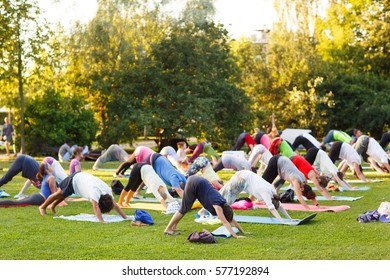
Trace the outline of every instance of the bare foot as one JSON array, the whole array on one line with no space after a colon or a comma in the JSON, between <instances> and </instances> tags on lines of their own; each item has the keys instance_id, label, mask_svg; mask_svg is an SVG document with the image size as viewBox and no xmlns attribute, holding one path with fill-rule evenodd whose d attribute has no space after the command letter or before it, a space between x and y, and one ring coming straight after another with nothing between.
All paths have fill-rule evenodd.
<instances>
[{"instance_id":1,"label":"bare foot","mask_svg":"<svg viewBox=\"0 0 390 280\"><path fill-rule=\"evenodd\" d=\"M46 209L39 207L39 211L42 216L45 216L46 214Z\"/></svg>"},{"instance_id":2,"label":"bare foot","mask_svg":"<svg viewBox=\"0 0 390 280\"><path fill-rule=\"evenodd\" d=\"M48 205L48 209L53 213L56 214L57 213L55 209L55 207L49 206Z\"/></svg>"},{"instance_id":3,"label":"bare foot","mask_svg":"<svg viewBox=\"0 0 390 280\"><path fill-rule=\"evenodd\" d=\"M122 208L131 208L131 205L127 203L123 203L119 204L118 202L118 206Z\"/></svg>"}]
</instances>

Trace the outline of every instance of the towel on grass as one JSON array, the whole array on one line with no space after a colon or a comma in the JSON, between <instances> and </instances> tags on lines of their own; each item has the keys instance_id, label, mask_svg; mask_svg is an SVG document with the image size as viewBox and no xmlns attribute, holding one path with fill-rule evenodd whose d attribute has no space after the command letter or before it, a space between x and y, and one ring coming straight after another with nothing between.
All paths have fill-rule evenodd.
<instances>
[{"instance_id":1,"label":"towel on grass","mask_svg":"<svg viewBox=\"0 0 390 280\"><path fill-rule=\"evenodd\" d=\"M99 222L97 218L94 214L90 214L80 213L82 214L67 216L62 215L60 216L56 216L52 218L58 219L62 219L76 221L78 221ZM115 215L103 214L102 216L105 222L109 223L114 222L118 222L127 221L119 215ZM128 216L128 220L134 221L134 216Z\"/></svg>"},{"instance_id":2,"label":"towel on grass","mask_svg":"<svg viewBox=\"0 0 390 280\"><path fill-rule=\"evenodd\" d=\"M226 228L225 226L222 226L211 232L212 235L218 238L230 238L232 235ZM239 232L238 228L234 227L232 227L232 230L237 234Z\"/></svg>"}]
</instances>

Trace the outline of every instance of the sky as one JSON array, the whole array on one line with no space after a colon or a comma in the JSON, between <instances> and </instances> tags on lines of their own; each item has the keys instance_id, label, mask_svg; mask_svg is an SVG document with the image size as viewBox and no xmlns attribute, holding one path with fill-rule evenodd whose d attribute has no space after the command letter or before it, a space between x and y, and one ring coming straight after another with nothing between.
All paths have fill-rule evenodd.
<instances>
[{"instance_id":1,"label":"sky","mask_svg":"<svg viewBox=\"0 0 390 280\"><path fill-rule=\"evenodd\" d=\"M215 0L216 10L216 22L222 23L229 32L233 38L237 38L241 36L248 36L255 34L255 30L265 27L269 29L272 27L272 23L276 20L276 12L273 7L273 0ZM97 8L96 0L62 0L60 4L56 3L53 4L53 0L38 0L39 4L46 12L46 16L50 21L55 22L59 20L63 26L68 27L74 21L79 20L83 22L87 22L95 15ZM179 4L180 0L175 1Z\"/></svg>"}]
</instances>

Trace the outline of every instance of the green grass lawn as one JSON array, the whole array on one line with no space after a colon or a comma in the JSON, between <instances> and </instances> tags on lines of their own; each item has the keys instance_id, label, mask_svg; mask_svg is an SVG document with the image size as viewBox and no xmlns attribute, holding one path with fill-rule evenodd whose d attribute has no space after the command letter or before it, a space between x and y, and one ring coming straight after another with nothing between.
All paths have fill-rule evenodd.
<instances>
[{"instance_id":1,"label":"green grass lawn","mask_svg":"<svg viewBox=\"0 0 390 280\"><path fill-rule=\"evenodd\" d=\"M53 214L41 217L36 206L8 208L0 208L0 239L2 243L0 250L0 259L5 260L169 260L173 259L190 260L390 260L390 254L390 224L378 222L366 224L361 224L356 221L358 215L367 211L377 209L381 201L390 201L390 176L374 175L386 181L379 183L367 183L372 189L368 191L360 191L337 193L337 195L356 196L365 196L361 199L353 202L333 201L325 201L320 205L351 205L349 210L337 213L320 213L308 224L297 226L255 224L241 223L244 230L251 232L246 239L218 239L218 244L192 244L186 239L192 231L206 229L212 231L221 225L204 225L193 222L196 209L187 214L178 226L185 231L180 236L165 236L163 232L171 217L156 211L148 210L154 219L155 225L147 227L132 227L129 221L103 224L99 223L69 221L61 219L53 219ZM57 208L57 215L75 215L81 213L93 213L90 202L68 202L68 206ZM99 177L110 185L113 179L112 172L95 171L91 169L93 162L82 162L83 170ZM9 183L1 188L13 197L18 193L25 179L18 175ZM269 212L263 209L234 212L240 215L253 215L270 216ZM2 161L0 165L0 176L2 176L12 161ZM302 218L311 213L288 211L293 218ZM229 171L220 171L223 180L228 180L233 173ZM116 168L119 162L112 162L104 165L105 168ZM133 215L134 209L125 209L126 214ZM29 193L37 192L36 188L30 187ZM63 164L64 169L68 171L68 164ZM125 184L128 179L120 179Z\"/></svg>"}]
</instances>

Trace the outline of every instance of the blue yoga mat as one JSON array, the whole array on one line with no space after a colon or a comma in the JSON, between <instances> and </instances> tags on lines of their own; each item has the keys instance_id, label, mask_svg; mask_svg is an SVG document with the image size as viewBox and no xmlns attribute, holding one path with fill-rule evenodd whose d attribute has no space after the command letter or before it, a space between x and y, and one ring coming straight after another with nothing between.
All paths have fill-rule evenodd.
<instances>
[{"instance_id":1,"label":"blue yoga mat","mask_svg":"<svg viewBox=\"0 0 390 280\"><path fill-rule=\"evenodd\" d=\"M147 203L145 202L154 203L158 203L159 201L155 198L150 197L146 197L142 199L134 198L134 196L131 200L131 202L143 202Z\"/></svg>"},{"instance_id":2,"label":"blue yoga mat","mask_svg":"<svg viewBox=\"0 0 390 280\"><path fill-rule=\"evenodd\" d=\"M366 191L371 189L371 187L367 186L363 186L361 187L357 187L357 189L343 189L341 190L342 192L347 191ZM279 190L285 191L290 188L288 187L284 187ZM311 188L314 190L317 190L317 188L315 187Z\"/></svg>"},{"instance_id":3,"label":"blue yoga mat","mask_svg":"<svg viewBox=\"0 0 390 280\"><path fill-rule=\"evenodd\" d=\"M273 217L250 216L246 216L234 215L234 219L238 222L256 223L265 224L281 224L278 219L277 219ZM300 225L306 223L312 219L318 214L314 213L302 219L294 219L291 223L291 225L295 225L293 226ZM282 219L286 222L291 222L287 219Z\"/></svg>"},{"instance_id":4,"label":"blue yoga mat","mask_svg":"<svg viewBox=\"0 0 390 280\"><path fill-rule=\"evenodd\" d=\"M225 226L222 226L210 233L214 236L220 238L230 238L232 236L231 233L227 230ZM236 227L232 227L233 231L236 233L240 232L239 231Z\"/></svg>"}]
</instances>

